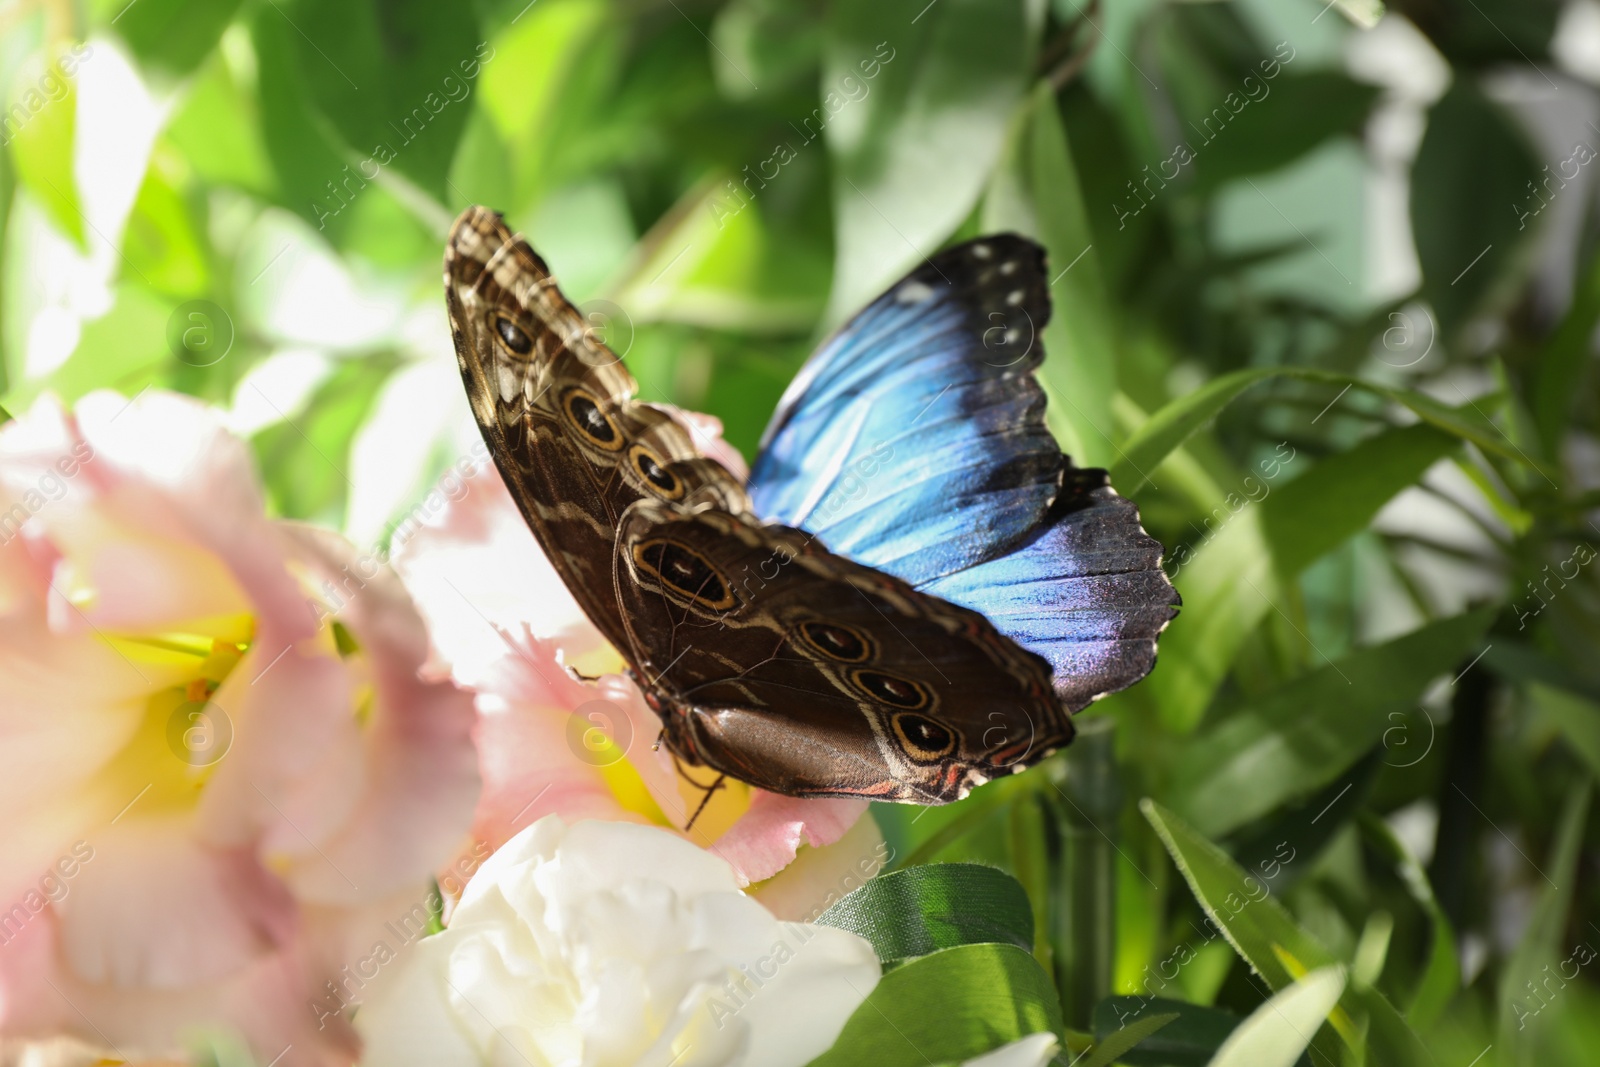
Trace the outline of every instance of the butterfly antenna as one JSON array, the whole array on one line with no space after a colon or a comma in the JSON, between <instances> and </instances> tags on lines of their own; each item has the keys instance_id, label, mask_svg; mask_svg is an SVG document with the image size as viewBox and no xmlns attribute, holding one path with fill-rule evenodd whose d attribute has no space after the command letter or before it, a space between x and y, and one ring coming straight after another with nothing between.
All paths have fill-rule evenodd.
<instances>
[{"instance_id":1,"label":"butterfly antenna","mask_svg":"<svg viewBox=\"0 0 1600 1067\"><path fill-rule=\"evenodd\" d=\"M718 777L709 787L701 786L705 795L697 808L686 824L684 829L686 833L690 831L709 803L715 793L722 788L727 776L720 773Z\"/></svg>"}]
</instances>

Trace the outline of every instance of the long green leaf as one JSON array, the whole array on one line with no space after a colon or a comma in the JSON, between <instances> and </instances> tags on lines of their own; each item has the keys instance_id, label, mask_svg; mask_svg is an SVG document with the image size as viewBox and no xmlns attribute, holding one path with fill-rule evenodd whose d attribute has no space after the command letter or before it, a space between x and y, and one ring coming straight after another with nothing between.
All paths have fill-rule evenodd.
<instances>
[{"instance_id":1,"label":"long green leaf","mask_svg":"<svg viewBox=\"0 0 1600 1067\"><path fill-rule=\"evenodd\" d=\"M1434 893L1424 869L1399 840L1386 822L1370 813L1361 813L1359 824L1369 840L1393 862L1409 892L1428 915L1432 929L1428 961L1406 1013L1407 1020L1416 1030L1425 1032L1435 1023L1460 987L1461 975L1453 929Z\"/></svg>"},{"instance_id":2,"label":"long green leaf","mask_svg":"<svg viewBox=\"0 0 1600 1067\"><path fill-rule=\"evenodd\" d=\"M1053 309L1051 319L1034 343L1044 344L1047 356L1039 374L1049 395L1048 420L1063 448L1084 466L1101 466L1113 459L1111 401L1116 391L1117 341L1106 289L1083 199L1080 181L1049 84L1039 84L1017 121L1005 165L998 169L984 204L982 227L987 232L1013 230L1039 239L1048 251Z\"/></svg>"},{"instance_id":3,"label":"long green leaf","mask_svg":"<svg viewBox=\"0 0 1600 1067\"><path fill-rule=\"evenodd\" d=\"M17 182L29 191L63 233L87 251L87 237L80 198L74 174L78 98L75 65L94 58L83 44L72 49L48 47L22 68L6 101L4 142L10 152ZM44 95L44 86L60 84L60 95Z\"/></svg>"},{"instance_id":4,"label":"long green leaf","mask_svg":"<svg viewBox=\"0 0 1600 1067\"><path fill-rule=\"evenodd\" d=\"M1572 303L1556 332L1546 345L1536 365L1531 402L1532 412L1545 456L1557 455L1560 441L1569 428L1568 419L1591 364L1591 340L1600 317L1600 255L1596 255L1575 286Z\"/></svg>"},{"instance_id":5,"label":"long green leaf","mask_svg":"<svg viewBox=\"0 0 1600 1067\"><path fill-rule=\"evenodd\" d=\"M1164 725L1180 734L1194 730L1248 635L1256 628L1278 598L1278 583L1262 528L1260 508L1247 507L1219 528L1195 550L1175 557L1174 580L1185 602L1180 620L1163 635L1158 666L1141 686L1131 691L1125 699L1152 704ZM1190 625L1193 619L1205 620L1202 625Z\"/></svg>"},{"instance_id":6,"label":"long green leaf","mask_svg":"<svg viewBox=\"0 0 1600 1067\"><path fill-rule=\"evenodd\" d=\"M809 1067L926 1067L931 1063L967 1060L1034 1033L1062 1031L1061 1016L1049 978L1030 954L1011 945L976 944L941 950L888 972L848 1021L834 1047L811 1063Z\"/></svg>"},{"instance_id":7,"label":"long green leaf","mask_svg":"<svg viewBox=\"0 0 1600 1067\"><path fill-rule=\"evenodd\" d=\"M1239 868L1224 852L1160 805L1146 798L1140 806L1209 917L1209 921L1274 992L1283 990L1308 972L1340 962L1296 922L1260 881ZM1377 990L1347 988L1329 1022L1350 1048L1361 1049L1363 1030L1371 1062L1396 1067L1431 1063L1431 1056L1391 1005ZM1311 1042L1316 1055L1331 1063L1341 1062L1337 1042L1324 1027Z\"/></svg>"},{"instance_id":8,"label":"long green leaf","mask_svg":"<svg viewBox=\"0 0 1600 1067\"><path fill-rule=\"evenodd\" d=\"M1167 998L1142 996L1114 996L1102 1001L1096 1008L1094 1018L1096 1039L1103 1044L1111 1034L1129 1029L1148 1014L1171 1020L1122 1055L1118 1061L1133 1067L1205 1067L1223 1044L1243 1021L1239 1016L1215 1008ZM1313 1067L1309 1058L1302 1054L1296 1067Z\"/></svg>"},{"instance_id":9,"label":"long green leaf","mask_svg":"<svg viewBox=\"0 0 1600 1067\"><path fill-rule=\"evenodd\" d=\"M1109 1067L1113 1064L1122 1061L1131 1050L1179 1018L1178 1013L1165 1013L1145 1016L1124 1028L1113 1032L1098 1041L1083 1067Z\"/></svg>"},{"instance_id":10,"label":"long green leaf","mask_svg":"<svg viewBox=\"0 0 1600 1067\"><path fill-rule=\"evenodd\" d=\"M1284 377L1363 390L1408 407L1423 421L1512 461L1533 464L1532 460L1517 450L1496 427L1481 417L1465 414L1429 396L1410 390L1385 386L1345 374L1298 366L1247 368L1217 377L1193 392L1173 400L1150 417L1121 447L1122 458L1111 467L1112 480L1126 496L1137 492L1166 457L1248 388L1272 378Z\"/></svg>"},{"instance_id":11,"label":"long green leaf","mask_svg":"<svg viewBox=\"0 0 1600 1067\"><path fill-rule=\"evenodd\" d=\"M923 0L881 0L871 3L833 5L822 80L823 130L833 163L836 266L828 319L835 321L876 294L912 264L933 252L971 212L1003 147L1007 121L1025 91L1035 24L1022 0L945 0L930 6ZM844 98L850 85L868 87L857 101ZM815 139L818 122L802 121L803 132Z\"/></svg>"},{"instance_id":12,"label":"long green leaf","mask_svg":"<svg viewBox=\"0 0 1600 1067\"><path fill-rule=\"evenodd\" d=\"M1310 1043L1312 1036L1328 1016L1345 988L1346 976L1342 967L1325 967L1313 972L1290 987L1278 993L1250 1015L1229 1038L1211 1061L1209 1067L1291 1067Z\"/></svg>"},{"instance_id":13,"label":"long green leaf","mask_svg":"<svg viewBox=\"0 0 1600 1067\"><path fill-rule=\"evenodd\" d=\"M1021 885L1005 872L978 864L948 863L905 868L878 876L852 892L824 912L815 922L853 932L867 939L886 966L943 949L971 943L1003 943L1032 952L1035 928L1030 903Z\"/></svg>"},{"instance_id":14,"label":"long green leaf","mask_svg":"<svg viewBox=\"0 0 1600 1067\"><path fill-rule=\"evenodd\" d=\"M1559 819L1549 859L1543 868L1535 868L1543 883L1527 927L1503 969L1499 991L1500 1010L1499 1041L1512 1052L1511 1062L1521 1066L1533 1063L1536 1046L1527 1032L1527 1020L1542 1012L1550 987L1540 980L1558 971L1568 953L1561 940L1575 893L1583 831L1593 793L1593 780L1585 780L1580 787L1570 792Z\"/></svg>"},{"instance_id":15,"label":"long green leaf","mask_svg":"<svg viewBox=\"0 0 1600 1067\"><path fill-rule=\"evenodd\" d=\"M1361 530L1396 493L1396 487L1414 484L1432 465L1457 447L1457 438L1430 425L1422 423L1379 433L1319 463L1309 476L1295 480L1261 501L1264 533L1280 574L1293 576Z\"/></svg>"},{"instance_id":16,"label":"long green leaf","mask_svg":"<svg viewBox=\"0 0 1600 1067\"><path fill-rule=\"evenodd\" d=\"M1305 795L1341 777L1361 756L1376 746L1393 723L1392 716L1410 708L1434 679L1448 672L1479 641L1494 615L1490 608L1436 622L1376 647L1361 649L1299 677L1265 695L1189 745L1168 793L1169 803L1205 834L1222 835L1294 798Z\"/></svg>"},{"instance_id":17,"label":"long green leaf","mask_svg":"<svg viewBox=\"0 0 1600 1067\"><path fill-rule=\"evenodd\" d=\"M1413 235L1423 275L1422 294L1439 318L1446 343L1453 343L1468 320L1509 297L1509 279L1519 265L1521 249L1550 218L1538 219L1544 200L1531 192L1541 175L1538 157L1518 123L1501 105L1490 100L1472 77L1458 77L1430 111L1427 128L1411 170L1410 210Z\"/></svg>"},{"instance_id":18,"label":"long green leaf","mask_svg":"<svg viewBox=\"0 0 1600 1067\"><path fill-rule=\"evenodd\" d=\"M1452 447L1450 438L1424 426L1387 431L1344 455L1332 457L1255 505L1242 498L1217 505L1217 526L1207 520L1207 537L1195 548L1185 547L1173 556L1174 580L1185 601L1184 615L1163 638L1159 667L1129 698L1152 703L1163 722L1178 732L1194 729L1246 638L1269 613L1283 611L1280 585L1329 550L1369 526L1379 509ZM1203 625L1184 623L1198 617Z\"/></svg>"},{"instance_id":19,"label":"long green leaf","mask_svg":"<svg viewBox=\"0 0 1600 1067\"><path fill-rule=\"evenodd\" d=\"M452 156L466 124L471 93L484 64L494 60L493 50L480 33L472 8L433 4L418 0L354 0L342 4L288 0L271 16L291 21L294 31L287 38L306 93L358 160L373 160L377 167L392 167L442 203L447 197L446 180ZM363 175L352 167L353 180L342 170L327 174L325 179L347 196L360 198ZM325 211L337 213L343 204L339 192L323 190L319 198Z\"/></svg>"}]
</instances>

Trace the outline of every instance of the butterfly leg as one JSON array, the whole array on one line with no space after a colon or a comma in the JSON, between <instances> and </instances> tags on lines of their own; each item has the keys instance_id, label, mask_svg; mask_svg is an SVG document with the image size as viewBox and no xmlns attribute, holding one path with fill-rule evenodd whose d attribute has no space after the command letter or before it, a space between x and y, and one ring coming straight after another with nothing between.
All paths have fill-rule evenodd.
<instances>
[{"instance_id":1,"label":"butterfly leg","mask_svg":"<svg viewBox=\"0 0 1600 1067\"><path fill-rule=\"evenodd\" d=\"M689 819L684 828L685 833L690 831L695 823L703 812L716 792L724 787L727 776L720 773L716 780L708 787L700 786L704 791L704 796L694 813ZM693 779L689 779L693 784Z\"/></svg>"}]
</instances>

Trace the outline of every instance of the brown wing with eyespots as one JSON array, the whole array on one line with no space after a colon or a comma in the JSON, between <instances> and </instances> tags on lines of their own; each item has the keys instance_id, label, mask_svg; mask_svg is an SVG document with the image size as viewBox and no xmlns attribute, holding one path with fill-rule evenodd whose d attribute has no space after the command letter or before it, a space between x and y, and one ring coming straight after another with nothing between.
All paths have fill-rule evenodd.
<instances>
[{"instance_id":1,"label":"brown wing with eyespots","mask_svg":"<svg viewBox=\"0 0 1600 1067\"><path fill-rule=\"evenodd\" d=\"M612 557L619 518L630 505L645 498L684 508L710 506L742 514L750 509L739 481L720 464L703 456L690 428L667 410L633 399L638 387L617 356L596 338L584 316L562 295L544 262L491 210L474 206L459 216L450 233L444 260L444 280L454 343L471 407L503 478L541 545L590 619L622 653L632 654L613 588Z\"/></svg>"},{"instance_id":2,"label":"brown wing with eyespots","mask_svg":"<svg viewBox=\"0 0 1600 1067\"><path fill-rule=\"evenodd\" d=\"M770 791L799 796L854 796L928 804L954 801L992 777L1024 769L1071 740L1073 725L1053 693L1049 664L1004 637L982 615L921 593L897 579L830 553L801 531L712 510L691 514L643 500L623 516L617 546L616 583L626 625L650 635L636 644L647 650L637 665L660 704L668 743L681 757Z\"/></svg>"}]
</instances>

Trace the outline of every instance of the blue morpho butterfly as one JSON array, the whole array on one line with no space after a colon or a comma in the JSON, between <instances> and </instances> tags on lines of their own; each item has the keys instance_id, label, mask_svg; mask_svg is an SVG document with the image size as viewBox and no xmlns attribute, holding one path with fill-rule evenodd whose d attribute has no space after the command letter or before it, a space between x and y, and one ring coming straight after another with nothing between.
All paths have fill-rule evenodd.
<instances>
[{"instance_id":1,"label":"blue morpho butterfly","mask_svg":"<svg viewBox=\"0 0 1600 1067\"><path fill-rule=\"evenodd\" d=\"M1160 567L1160 546L1140 528L1136 507L1109 488L1104 471L1074 468L1043 424L1045 399L1033 373L1044 353L1036 340L1050 313L1043 249L1017 235L986 236L935 255L859 313L813 356L780 402L747 485L700 451L691 430L672 410L635 400L636 382L558 289L544 262L490 210L471 207L454 224L445 253L445 283L454 341L472 408L503 477L544 550L592 621L621 652L663 726L662 741L679 760L783 794L947 803L998 774L1023 770L1072 739L1071 712L1146 675L1179 599Z\"/></svg>"}]
</instances>

